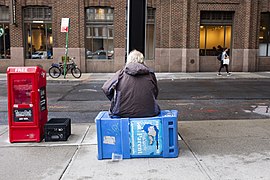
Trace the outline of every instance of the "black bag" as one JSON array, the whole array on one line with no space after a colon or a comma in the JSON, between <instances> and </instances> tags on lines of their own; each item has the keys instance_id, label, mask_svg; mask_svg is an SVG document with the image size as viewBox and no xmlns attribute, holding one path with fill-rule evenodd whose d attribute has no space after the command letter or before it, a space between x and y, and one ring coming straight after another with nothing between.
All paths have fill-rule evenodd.
<instances>
[{"instance_id":1,"label":"black bag","mask_svg":"<svg viewBox=\"0 0 270 180\"><path fill-rule=\"evenodd\" d=\"M218 60L221 61L222 54L219 54L217 57Z\"/></svg>"}]
</instances>

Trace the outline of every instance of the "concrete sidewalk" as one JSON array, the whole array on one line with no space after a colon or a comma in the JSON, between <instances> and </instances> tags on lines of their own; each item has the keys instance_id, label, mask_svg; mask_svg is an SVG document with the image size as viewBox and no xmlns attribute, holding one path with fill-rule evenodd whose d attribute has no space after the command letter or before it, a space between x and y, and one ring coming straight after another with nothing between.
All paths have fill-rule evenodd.
<instances>
[{"instance_id":1,"label":"concrete sidewalk","mask_svg":"<svg viewBox=\"0 0 270 180\"><path fill-rule=\"evenodd\" d=\"M0 126L0 179L25 179L29 180L46 179L54 180L61 179L95 179L99 180L106 179L136 179L140 179L197 180L243 179L243 180L266 179L270 179L270 119L263 120L230 120L178 122L178 130L180 135L179 144L180 149L178 158L143 158L125 159L118 162L113 162L110 160L97 160L97 145L95 124L72 124L72 134L66 142L53 142L27 143L9 143L8 132L8 126Z\"/></svg>"}]
</instances>

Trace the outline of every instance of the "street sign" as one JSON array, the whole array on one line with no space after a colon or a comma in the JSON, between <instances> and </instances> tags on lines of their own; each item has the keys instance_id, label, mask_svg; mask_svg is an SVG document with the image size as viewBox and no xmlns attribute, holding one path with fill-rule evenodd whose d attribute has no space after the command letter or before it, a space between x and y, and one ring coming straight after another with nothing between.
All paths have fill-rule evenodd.
<instances>
[{"instance_id":1,"label":"street sign","mask_svg":"<svg viewBox=\"0 0 270 180\"><path fill-rule=\"evenodd\" d=\"M62 18L61 23L61 32L68 32L69 28L69 18Z\"/></svg>"}]
</instances>

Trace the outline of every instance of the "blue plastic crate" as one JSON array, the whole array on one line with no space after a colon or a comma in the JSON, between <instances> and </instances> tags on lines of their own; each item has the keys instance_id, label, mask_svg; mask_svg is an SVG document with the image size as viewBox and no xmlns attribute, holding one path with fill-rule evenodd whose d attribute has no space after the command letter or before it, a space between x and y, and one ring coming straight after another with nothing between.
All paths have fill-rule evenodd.
<instances>
[{"instance_id":1,"label":"blue plastic crate","mask_svg":"<svg viewBox=\"0 0 270 180\"><path fill-rule=\"evenodd\" d=\"M140 118L111 118L106 110L99 113L95 120L96 122L97 133L98 147L98 159L111 159L113 153L120 154L125 158L153 157L178 157L178 129L177 122L178 112L175 110L162 110L159 116L154 117Z\"/></svg>"}]
</instances>

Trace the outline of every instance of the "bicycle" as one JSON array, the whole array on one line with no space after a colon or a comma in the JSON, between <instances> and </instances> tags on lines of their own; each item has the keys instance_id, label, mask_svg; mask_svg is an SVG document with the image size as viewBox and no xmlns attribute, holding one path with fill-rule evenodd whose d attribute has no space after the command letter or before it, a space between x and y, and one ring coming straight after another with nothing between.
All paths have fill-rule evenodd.
<instances>
[{"instance_id":1,"label":"bicycle","mask_svg":"<svg viewBox=\"0 0 270 180\"><path fill-rule=\"evenodd\" d=\"M64 75L64 64L60 62L61 63L52 63L51 67L49 69L49 74L52 78L56 78L60 77L61 74ZM71 62L70 62L66 64L66 75L69 70L70 70L71 74L76 78L80 78L82 73L81 71L76 64L73 59L76 59L72 57Z\"/></svg>"}]
</instances>

